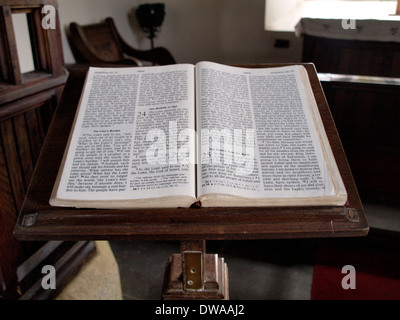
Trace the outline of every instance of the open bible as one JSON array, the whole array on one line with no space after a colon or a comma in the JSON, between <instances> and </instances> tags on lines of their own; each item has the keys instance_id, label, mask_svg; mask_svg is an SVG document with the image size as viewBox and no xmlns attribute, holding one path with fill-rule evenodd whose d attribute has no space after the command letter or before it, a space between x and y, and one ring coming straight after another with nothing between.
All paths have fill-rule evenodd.
<instances>
[{"instance_id":1,"label":"open bible","mask_svg":"<svg viewBox=\"0 0 400 320\"><path fill-rule=\"evenodd\" d=\"M196 203L204 207L235 206L276 206L343 205L348 197L328 140L305 68L300 65L269 68L247 68L227 66L210 62L200 62L196 65L182 64L163 66L119 68L89 68L68 142L50 200L50 205L84 208L164 208L189 207Z\"/></svg>"}]
</instances>

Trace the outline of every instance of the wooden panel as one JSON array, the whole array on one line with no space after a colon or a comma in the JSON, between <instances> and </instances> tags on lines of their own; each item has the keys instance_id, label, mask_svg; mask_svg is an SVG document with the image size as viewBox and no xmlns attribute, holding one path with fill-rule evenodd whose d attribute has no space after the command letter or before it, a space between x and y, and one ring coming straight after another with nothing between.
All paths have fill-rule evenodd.
<instances>
[{"instance_id":1,"label":"wooden panel","mask_svg":"<svg viewBox=\"0 0 400 320\"><path fill-rule=\"evenodd\" d=\"M25 118L24 114L14 117L13 121L15 130L15 134L16 142L18 146L18 150L21 166L21 171L24 182L25 190L29 187L29 183L32 175L34 166L32 157L31 150L29 143L29 135L27 129Z\"/></svg>"},{"instance_id":2,"label":"wooden panel","mask_svg":"<svg viewBox=\"0 0 400 320\"><path fill-rule=\"evenodd\" d=\"M1 74L0 80L3 81L12 81L12 66L8 62L10 58L10 52L8 48L9 46L7 39L6 32L4 31L5 32L0 32L0 76ZM4 10L7 9L3 7L1 8L0 9L0 30L2 31L6 29L6 20L4 17L5 15Z\"/></svg>"},{"instance_id":3,"label":"wooden panel","mask_svg":"<svg viewBox=\"0 0 400 320\"><path fill-rule=\"evenodd\" d=\"M18 152L18 147L15 140L14 131L13 120L7 120L0 123L0 129L2 137L5 157L9 173L10 180L17 212L19 211L22 205L26 191L25 184L23 180L23 176L21 174L21 167L20 158Z\"/></svg>"},{"instance_id":4,"label":"wooden panel","mask_svg":"<svg viewBox=\"0 0 400 320\"><path fill-rule=\"evenodd\" d=\"M52 118L59 95L62 91L62 87L44 93L23 99L8 105L7 112L0 112L0 214L0 240L1 246L0 255L1 267L4 271L4 279L6 279L6 299L18 298L20 293L24 293L32 283L26 281L21 288L15 274L16 269L24 260L43 246L44 242L18 242L13 235L13 230L17 220L17 216L22 204L27 190L46 134ZM48 295L42 292L43 298Z\"/></svg>"},{"instance_id":5,"label":"wooden panel","mask_svg":"<svg viewBox=\"0 0 400 320\"><path fill-rule=\"evenodd\" d=\"M10 219L15 219L16 206L14 201L13 192L11 186L10 178L7 165L3 148L3 139L1 139L0 148L0 198L1 208L3 208L3 213L8 215Z\"/></svg>"},{"instance_id":6,"label":"wooden panel","mask_svg":"<svg viewBox=\"0 0 400 320\"><path fill-rule=\"evenodd\" d=\"M59 19L56 10L56 29L42 29L41 22L43 16L41 12L43 5L51 5L58 9L57 0L0 0L0 298L5 299L15 299L23 295L24 298L49 298L49 292L44 293L37 290L40 282L36 281L38 274L29 277L29 281L19 282L17 275L17 268L26 261L43 246L44 242L18 242L13 235L13 230L36 164L46 134L52 119L53 114L67 77L64 65ZM35 68L32 72L21 74L14 32L11 17L12 13L25 13L27 17ZM65 284L75 273L86 258L93 250L85 244L80 244L81 248L68 256L75 256L72 260L59 256L63 266L61 271ZM34 282L36 286L33 291L29 288ZM74 243L69 244L74 247ZM51 294L55 294L53 289Z\"/></svg>"},{"instance_id":7,"label":"wooden panel","mask_svg":"<svg viewBox=\"0 0 400 320\"><path fill-rule=\"evenodd\" d=\"M12 234L13 229L14 221L8 214L7 215L1 206L0 209L0 231L1 229L0 238L1 247L0 254L0 269L2 269L3 283L4 290L8 292L5 294L5 298L13 297L17 297L17 279L15 271L23 255L23 251L22 244L15 239Z\"/></svg>"},{"instance_id":8,"label":"wooden panel","mask_svg":"<svg viewBox=\"0 0 400 320\"><path fill-rule=\"evenodd\" d=\"M15 298L19 296L19 292L23 293L23 289L17 287L18 282L15 273L17 266L42 246L43 242L18 242L13 236L13 231L17 218L18 213L21 207L32 176L33 171L52 117L62 87L22 99L7 105L7 108L0 107L0 204L0 220L0 240L1 246L0 259L6 285L6 298Z\"/></svg>"},{"instance_id":9,"label":"wooden panel","mask_svg":"<svg viewBox=\"0 0 400 320\"><path fill-rule=\"evenodd\" d=\"M53 91L41 96L39 100L37 96L33 99L24 99L22 103L18 102L17 107L23 106L27 110L21 113L17 108L13 109L11 105L9 109L14 110L14 115L9 114L3 118L6 120L0 121L1 145L1 153L3 157L0 161L2 168L1 180L4 186L8 184L11 186L11 193L14 199L12 211L18 212L21 206L33 172L34 167L40 152L44 138L46 134L54 112L54 106L57 100L57 96L55 91ZM2 201L1 206L11 201ZM26 107L34 102L34 108L30 107ZM42 97L48 100L41 101ZM11 210L11 206L6 210L7 211Z\"/></svg>"},{"instance_id":10,"label":"wooden panel","mask_svg":"<svg viewBox=\"0 0 400 320\"><path fill-rule=\"evenodd\" d=\"M378 76L387 77L400 77L399 58L400 60L400 43L392 42L344 40L323 38L306 35L304 35L303 50L303 54L302 61L314 63L318 72L329 73Z\"/></svg>"},{"instance_id":11,"label":"wooden panel","mask_svg":"<svg viewBox=\"0 0 400 320\"><path fill-rule=\"evenodd\" d=\"M2 55L1 63L2 63L1 67L3 71L2 74L3 78L1 79L14 85L18 85L22 83L18 55L16 45L16 41L12 23L11 10L10 6L0 6L0 33L2 34L1 43Z\"/></svg>"},{"instance_id":12,"label":"wooden panel","mask_svg":"<svg viewBox=\"0 0 400 320\"><path fill-rule=\"evenodd\" d=\"M41 106L41 107L37 109L37 114L39 121L40 128L43 137L45 136L51 123L55 108L57 100L55 96L52 97Z\"/></svg>"},{"instance_id":13,"label":"wooden panel","mask_svg":"<svg viewBox=\"0 0 400 320\"><path fill-rule=\"evenodd\" d=\"M14 197L14 201L16 206L15 210L19 211L31 178L36 161L49 126L51 122L57 100L57 96L53 93L42 96L49 99L38 103L36 97L33 101L36 105L35 109L29 109L24 113L19 113L17 109L14 116L9 115L7 119L0 122L0 129L3 145L4 155ZM33 103L29 99L25 99L25 106Z\"/></svg>"},{"instance_id":14,"label":"wooden panel","mask_svg":"<svg viewBox=\"0 0 400 320\"><path fill-rule=\"evenodd\" d=\"M27 110L29 111L25 112L25 116L27 127L29 138L29 142L33 161L34 161L35 164L37 160L44 140L43 133L40 128L39 123L39 118L35 109L31 110Z\"/></svg>"},{"instance_id":15,"label":"wooden panel","mask_svg":"<svg viewBox=\"0 0 400 320\"><path fill-rule=\"evenodd\" d=\"M16 279L15 270L23 252L21 243L16 241L12 234L17 217L17 212L7 166L3 148L3 143L0 143L0 222L0 241L1 245L0 256L0 267L3 276L2 285L5 291L4 298L17 297Z\"/></svg>"},{"instance_id":16,"label":"wooden panel","mask_svg":"<svg viewBox=\"0 0 400 320\"><path fill-rule=\"evenodd\" d=\"M398 182L400 178L400 132L398 126L400 122L400 90L399 86L393 85L323 81L322 84L328 101L357 185L362 197L366 196L389 201L397 199L400 194L400 186Z\"/></svg>"}]
</instances>

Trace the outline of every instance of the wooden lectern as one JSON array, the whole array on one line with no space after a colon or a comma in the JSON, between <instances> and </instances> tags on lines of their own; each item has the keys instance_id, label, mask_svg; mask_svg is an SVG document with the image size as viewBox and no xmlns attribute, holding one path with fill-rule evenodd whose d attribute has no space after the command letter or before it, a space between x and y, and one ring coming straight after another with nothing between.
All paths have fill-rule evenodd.
<instances>
[{"instance_id":1,"label":"wooden lectern","mask_svg":"<svg viewBox=\"0 0 400 320\"><path fill-rule=\"evenodd\" d=\"M181 240L181 253L172 255L167 264L161 299L229 299L227 267L223 259L217 256L205 253L205 240L261 239L364 236L368 233L368 227L363 208L334 123L313 64L304 64L307 70L329 140L348 193L348 203L341 207L287 207L205 208L149 209L99 210L53 207L49 206L49 200L67 141L84 82L86 69L71 70L61 101L57 109L46 139L32 182L14 230L14 235L20 240ZM251 65L245 67L273 67L277 64Z\"/></svg>"}]
</instances>

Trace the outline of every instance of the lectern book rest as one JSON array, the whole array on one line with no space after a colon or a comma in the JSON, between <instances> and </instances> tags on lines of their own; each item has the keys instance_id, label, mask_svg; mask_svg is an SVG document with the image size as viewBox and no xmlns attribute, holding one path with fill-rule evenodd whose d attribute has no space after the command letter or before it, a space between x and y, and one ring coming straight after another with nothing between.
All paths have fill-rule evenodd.
<instances>
[{"instance_id":1,"label":"lectern book rest","mask_svg":"<svg viewBox=\"0 0 400 320\"><path fill-rule=\"evenodd\" d=\"M201 62L195 65L185 64L132 68L89 68L69 138L50 200L52 206L84 208L171 208L197 206L214 207L343 206L347 200L347 193L330 146L306 70L302 65L267 68L254 68L234 67L208 62Z\"/></svg>"}]
</instances>

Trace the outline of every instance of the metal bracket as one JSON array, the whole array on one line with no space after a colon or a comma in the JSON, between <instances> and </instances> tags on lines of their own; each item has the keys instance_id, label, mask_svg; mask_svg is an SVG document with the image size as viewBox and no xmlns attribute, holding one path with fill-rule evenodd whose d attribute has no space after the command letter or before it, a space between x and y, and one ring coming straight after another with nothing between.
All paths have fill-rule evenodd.
<instances>
[{"instance_id":1,"label":"metal bracket","mask_svg":"<svg viewBox=\"0 0 400 320\"><path fill-rule=\"evenodd\" d=\"M202 251L184 251L183 254L183 286L184 290L196 290L194 291L204 290L204 268L203 259L204 259Z\"/></svg>"},{"instance_id":2,"label":"metal bracket","mask_svg":"<svg viewBox=\"0 0 400 320\"><path fill-rule=\"evenodd\" d=\"M37 213L32 213L34 214L28 214L24 215L22 222L22 226L25 227L30 227L34 225L36 221L37 215Z\"/></svg>"},{"instance_id":3,"label":"metal bracket","mask_svg":"<svg viewBox=\"0 0 400 320\"><path fill-rule=\"evenodd\" d=\"M347 219L352 222L358 222L359 220L359 216L356 209L352 208L345 208L345 214Z\"/></svg>"}]
</instances>

